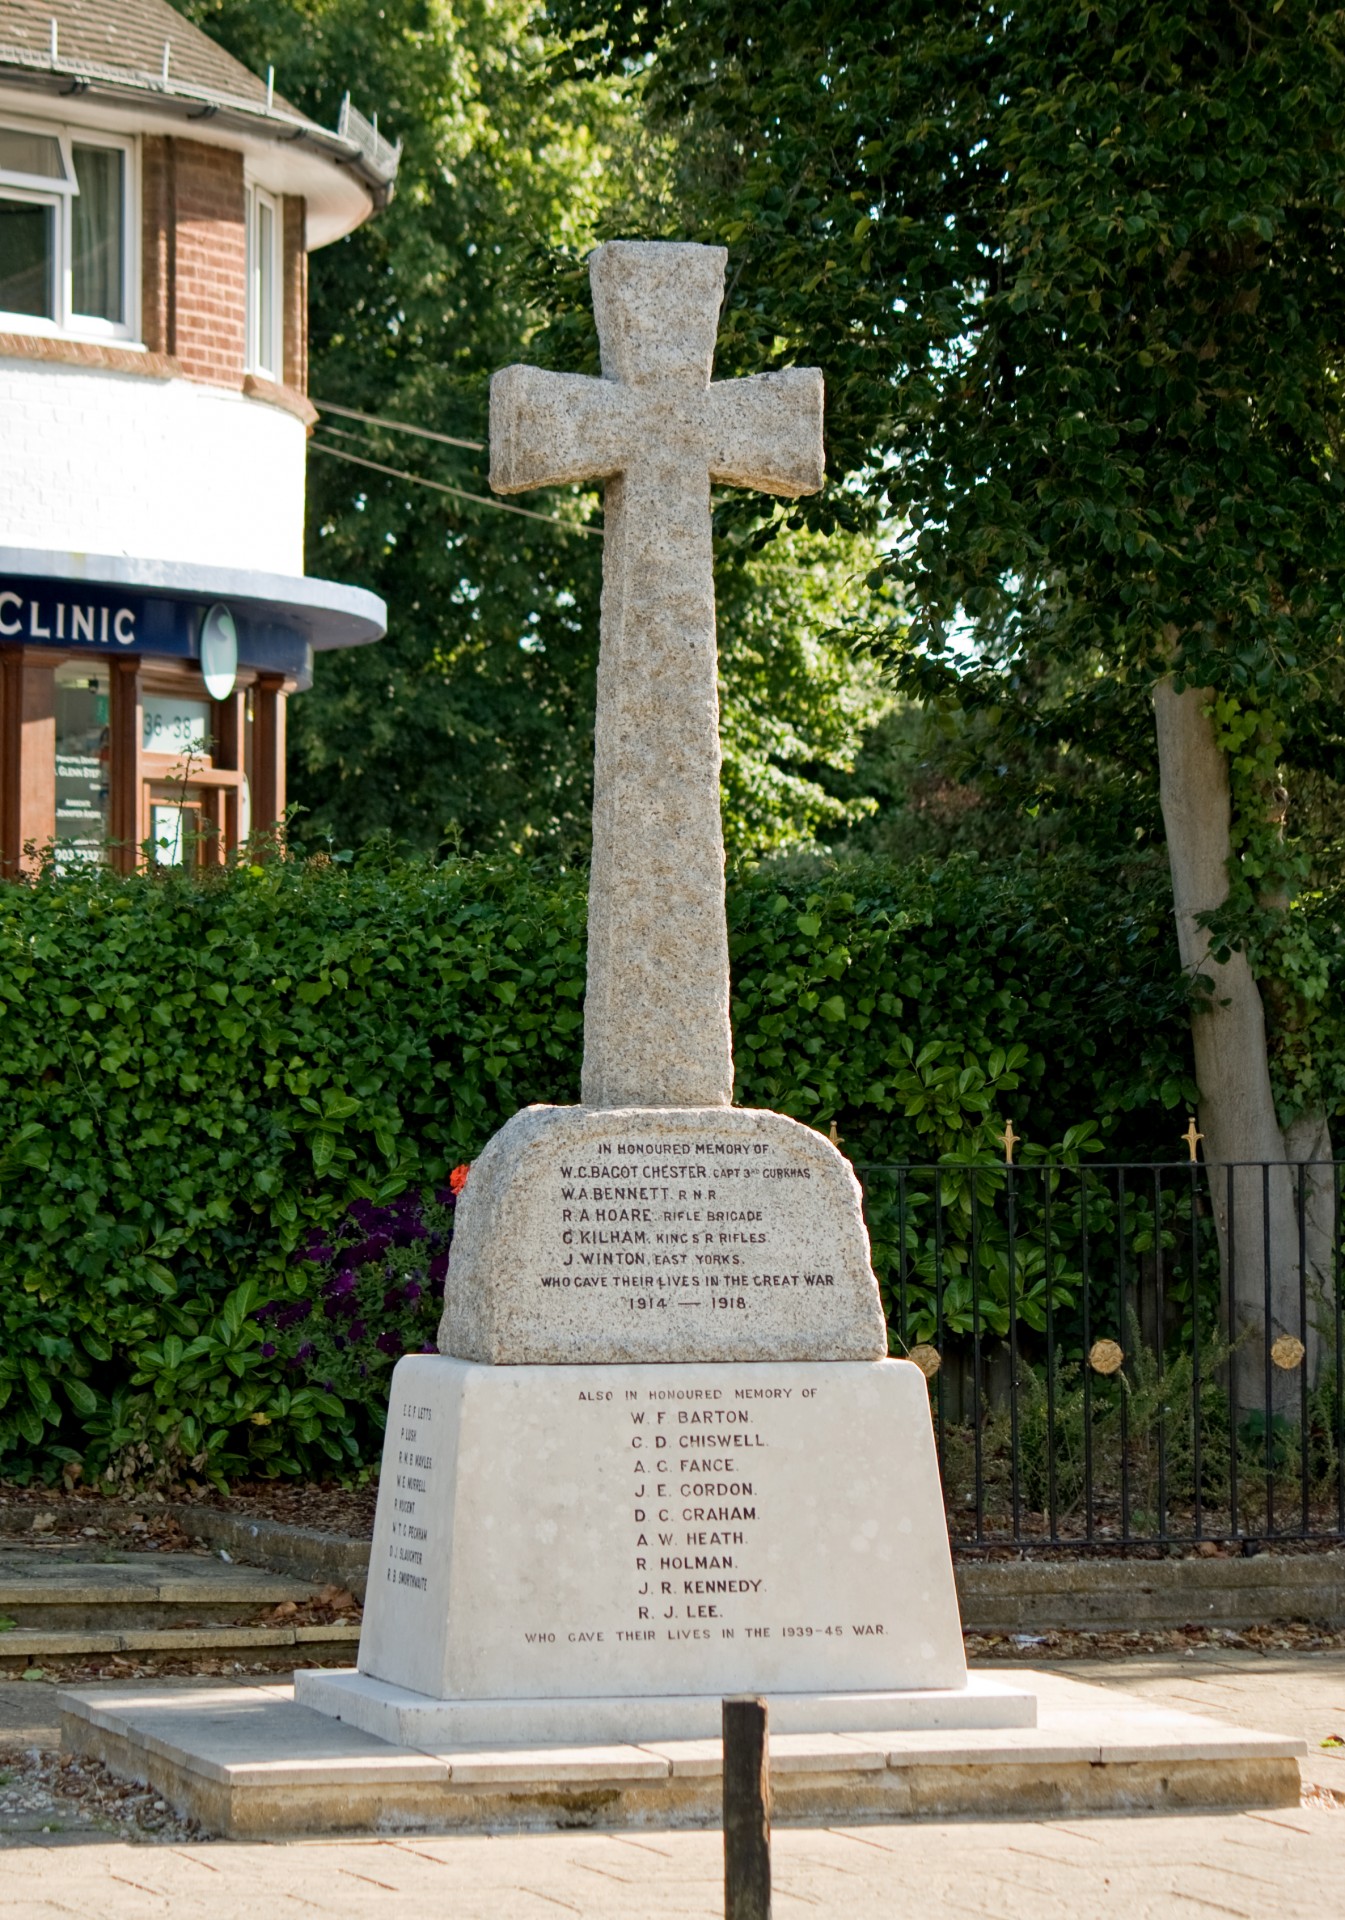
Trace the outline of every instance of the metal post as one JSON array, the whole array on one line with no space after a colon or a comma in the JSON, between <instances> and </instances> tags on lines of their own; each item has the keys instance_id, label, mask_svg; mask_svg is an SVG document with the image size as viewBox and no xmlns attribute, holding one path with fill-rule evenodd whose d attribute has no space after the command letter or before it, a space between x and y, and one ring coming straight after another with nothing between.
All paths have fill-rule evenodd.
<instances>
[{"instance_id":1,"label":"metal post","mask_svg":"<svg viewBox=\"0 0 1345 1920\"><path fill-rule=\"evenodd\" d=\"M1117 1292L1118 1343L1124 1351L1131 1332L1128 1325L1126 1287L1126 1193L1125 1170L1122 1166L1117 1172L1117 1253L1118 1257ZM1120 1425L1120 1470L1121 1542L1128 1545L1130 1537L1129 1399L1124 1375L1117 1378Z\"/></svg>"},{"instance_id":2,"label":"metal post","mask_svg":"<svg viewBox=\"0 0 1345 1920\"><path fill-rule=\"evenodd\" d=\"M1092 1280L1089 1255L1089 1238L1087 1168L1080 1164L1080 1252L1081 1274L1084 1425L1085 1537L1090 1544L1094 1539L1095 1509L1093 1456L1093 1412L1092 1389L1094 1374L1089 1358L1092 1342L1091 1323L1091 1288Z\"/></svg>"},{"instance_id":3,"label":"metal post","mask_svg":"<svg viewBox=\"0 0 1345 1920\"><path fill-rule=\"evenodd\" d=\"M1190 1285L1192 1340L1192 1432L1194 1537L1198 1541L1203 1537L1203 1404L1201 1362L1198 1185L1198 1165L1193 1152L1189 1167L1190 1188L1189 1201L1190 1236Z\"/></svg>"},{"instance_id":4,"label":"metal post","mask_svg":"<svg viewBox=\"0 0 1345 1920\"><path fill-rule=\"evenodd\" d=\"M945 1352L944 1304L942 1196L937 1170L935 1176L934 1256L935 1260L935 1346L941 1362L936 1378L936 1441L940 1483L946 1486L947 1476L946 1454L947 1412L945 1395L947 1370L942 1363Z\"/></svg>"},{"instance_id":5,"label":"metal post","mask_svg":"<svg viewBox=\"0 0 1345 1920\"><path fill-rule=\"evenodd\" d=\"M1051 1187L1053 1168L1042 1167L1043 1193L1042 1219L1045 1265L1045 1297L1047 1352L1046 1394L1047 1398L1047 1458L1049 1537L1053 1545L1059 1540L1059 1519L1056 1411L1056 1351L1053 1294Z\"/></svg>"},{"instance_id":6,"label":"metal post","mask_svg":"<svg viewBox=\"0 0 1345 1920\"><path fill-rule=\"evenodd\" d=\"M1308 1362L1309 1334L1306 1271L1306 1205L1305 1182L1310 1163L1300 1163L1297 1169L1298 1278L1299 1282L1299 1336L1304 1352L1298 1368L1300 1399L1299 1438L1300 1462L1300 1536L1307 1538L1310 1525L1310 1478L1308 1388L1309 1366Z\"/></svg>"},{"instance_id":7,"label":"metal post","mask_svg":"<svg viewBox=\"0 0 1345 1920\"><path fill-rule=\"evenodd\" d=\"M723 1822L725 1874L725 1920L771 1920L770 1814L771 1802L767 1704L760 1696L732 1696L722 1701L723 1777Z\"/></svg>"},{"instance_id":8,"label":"metal post","mask_svg":"<svg viewBox=\"0 0 1345 1920\"><path fill-rule=\"evenodd\" d=\"M1155 1287L1155 1362L1160 1380L1166 1369L1165 1320L1166 1316L1166 1296L1163 1243L1163 1193L1160 1169L1154 1168L1153 1176ZM1160 1398L1157 1414L1157 1513L1159 1538L1166 1540L1168 1533L1167 1456L1167 1436L1168 1410Z\"/></svg>"},{"instance_id":9,"label":"metal post","mask_svg":"<svg viewBox=\"0 0 1345 1920\"><path fill-rule=\"evenodd\" d=\"M1271 1358L1274 1312L1272 1273L1272 1238L1270 1216L1270 1166L1262 1162L1263 1264L1263 1333L1265 1494L1266 1500L1265 1537L1269 1539L1275 1535L1275 1452L1273 1363Z\"/></svg>"},{"instance_id":10,"label":"metal post","mask_svg":"<svg viewBox=\"0 0 1345 1920\"><path fill-rule=\"evenodd\" d=\"M1227 1336L1230 1358L1227 1369L1229 1428L1229 1531L1234 1540L1240 1536L1238 1484L1238 1414L1236 1350L1239 1335L1236 1304L1237 1298L1235 1172L1234 1163L1227 1163L1226 1174L1227 1269Z\"/></svg>"},{"instance_id":11,"label":"metal post","mask_svg":"<svg viewBox=\"0 0 1345 1920\"><path fill-rule=\"evenodd\" d=\"M1022 1543L1022 1502L1020 1449L1018 1308L1016 1294L1016 1223L1014 1169L1010 1161L1006 1170L1007 1194L1007 1298L1010 1368L1009 1391L1011 1459L1010 1483L1013 1538L1016 1544Z\"/></svg>"},{"instance_id":12,"label":"metal post","mask_svg":"<svg viewBox=\"0 0 1345 1920\"><path fill-rule=\"evenodd\" d=\"M973 1343L974 1420L973 1425L975 1472L975 1537L977 1544L985 1544L985 1505L983 1439L983 1426L985 1414L982 1356L982 1336L979 1291L978 1213L977 1175L974 1168L969 1176L970 1216L970 1267Z\"/></svg>"}]
</instances>

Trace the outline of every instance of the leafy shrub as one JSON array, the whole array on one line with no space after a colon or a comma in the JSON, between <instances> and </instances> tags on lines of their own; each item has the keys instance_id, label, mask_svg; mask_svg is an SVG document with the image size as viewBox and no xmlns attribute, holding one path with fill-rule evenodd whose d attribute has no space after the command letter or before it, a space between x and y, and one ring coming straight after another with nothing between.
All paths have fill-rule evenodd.
<instances>
[{"instance_id":1,"label":"leafy shrub","mask_svg":"<svg viewBox=\"0 0 1345 1920\"><path fill-rule=\"evenodd\" d=\"M417 865L375 850L351 862L283 860L195 877L165 869L128 879L90 869L0 888L0 1412L0 1465L6 1473L233 1476L343 1470L374 1457L386 1391L384 1333L418 1347L433 1336L442 1250L418 1300L383 1304L423 1256L412 1240L360 1260L354 1250L389 1209L442 1238L448 1222L434 1196L516 1108L533 1101L578 1099L587 875L495 859ZM855 1161L924 1160L984 1142L1007 1115L1040 1145L1089 1120L1112 1153L1153 1150L1190 1094L1185 991L1171 952L1162 877L1141 865L1112 873L857 861L765 867L730 879L739 1101L776 1107L825 1129L834 1119ZM277 1318L310 1299L348 1269L368 1339L340 1349ZM307 1259L320 1246L350 1268Z\"/></svg>"},{"instance_id":2,"label":"leafy shrub","mask_svg":"<svg viewBox=\"0 0 1345 1920\"><path fill-rule=\"evenodd\" d=\"M364 1419L341 1430L341 1446L353 1465L377 1446L384 1426L389 1375L397 1359L411 1351L434 1352L452 1233L453 1210L468 1169L462 1165L428 1204L411 1192L381 1208L366 1198L356 1198L334 1228L314 1231L294 1268L302 1295L282 1291L251 1315L263 1330L259 1359L283 1358L300 1391L322 1396L316 1410L340 1416L349 1407ZM306 1438L321 1440L320 1427Z\"/></svg>"}]
</instances>

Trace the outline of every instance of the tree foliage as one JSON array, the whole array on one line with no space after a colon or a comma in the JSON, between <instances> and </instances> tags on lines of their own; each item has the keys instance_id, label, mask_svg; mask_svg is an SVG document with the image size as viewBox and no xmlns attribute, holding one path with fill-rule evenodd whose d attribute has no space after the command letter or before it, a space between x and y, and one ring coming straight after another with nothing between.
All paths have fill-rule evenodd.
<instances>
[{"instance_id":1,"label":"tree foliage","mask_svg":"<svg viewBox=\"0 0 1345 1920\"><path fill-rule=\"evenodd\" d=\"M862 509L892 529L888 567L902 580L910 624L882 637L902 685L956 715L982 793L1006 765L1060 800L1099 783L1146 833L1155 825L1153 768L1135 757L1157 676L1213 689L1233 772L1235 866L1224 935L1251 948L1260 977L1289 983L1273 1013L1279 1094L1290 1109L1321 1094L1325 1049L1304 1044L1323 1001L1323 955L1283 902L1301 893L1312 859L1298 829L1340 817L1342 571L1345 566L1341 367L1345 335L1345 11L1304 0L1241 9L1203 0L1163 8L1141 1L884 0L861 9L815 0L551 0L560 73L643 73L649 111L679 146L678 193L654 224L729 245L735 261L725 351L740 365L817 360L827 373L831 492L807 513L812 524L851 523ZM1313 804L1282 832L1280 785L1305 786Z\"/></svg>"},{"instance_id":2,"label":"tree foliage","mask_svg":"<svg viewBox=\"0 0 1345 1920\"><path fill-rule=\"evenodd\" d=\"M525 264L536 250L581 258L658 171L658 154L643 143L623 79L547 80L526 0L196 0L184 9L259 72L274 63L280 92L331 125L346 87L405 147L395 199L384 213L311 259L312 389L315 398L485 443L489 374L527 355L542 318ZM341 453L487 496L486 456L328 418L317 432L310 468L308 570L373 587L389 601L390 635L375 648L320 658L314 690L292 704L291 792L307 811L298 831L350 844L380 829L419 849L444 845L583 855L588 844L601 540L573 529L596 522L597 495L555 492L519 504L560 520L553 526L343 463ZM742 851L809 841L819 824L845 824L863 812L843 790L864 724L887 704L873 676L825 638L844 610L829 603L812 554L799 559L800 594L785 589L780 556L762 590L772 609L768 626L750 590L727 594L723 623L727 838Z\"/></svg>"}]
</instances>

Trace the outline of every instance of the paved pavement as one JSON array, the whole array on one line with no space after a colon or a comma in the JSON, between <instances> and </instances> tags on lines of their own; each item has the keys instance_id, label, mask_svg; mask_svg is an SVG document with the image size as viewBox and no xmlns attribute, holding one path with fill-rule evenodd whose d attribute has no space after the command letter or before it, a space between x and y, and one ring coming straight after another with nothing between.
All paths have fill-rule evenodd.
<instances>
[{"instance_id":1,"label":"paved pavement","mask_svg":"<svg viewBox=\"0 0 1345 1920\"><path fill-rule=\"evenodd\" d=\"M1319 1745L1331 1734L1345 1735L1345 1656L1279 1658L1201 1656L1068 1666L1069 1673L1264 1730L1303 1732L1311 1748L1303 1807L1263 1813L778 1829L774 1844L777 1917L829 1912L853 1920L985 1914L996 1920L1092 1920L1092 1916L1247 1916L1247 1920L1317 1920L1340 1909L1345 1872L1345 1753ZM90 1830L46 1835L29 1831L0 1836L0 1916L78 1915L120 1920L166 1915L194 1920L388 1915L391 1920L556 1920L557 1910L602 1920L670 1920L680 1915L722 1915L721 1842L715 1833L563 1834L291 1843L284 1845L113 1840ZM40 1683L0 1687L0 1740L12 1744L50 1731L51 1695Z\"/></svg>"}]
</instances>

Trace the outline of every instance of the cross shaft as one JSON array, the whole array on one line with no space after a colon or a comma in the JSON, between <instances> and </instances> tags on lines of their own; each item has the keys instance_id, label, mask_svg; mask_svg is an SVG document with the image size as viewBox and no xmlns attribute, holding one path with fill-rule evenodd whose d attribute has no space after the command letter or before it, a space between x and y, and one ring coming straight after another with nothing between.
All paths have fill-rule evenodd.
<instances>
[{"instance_id":1,"label":"cross shaft","mask_svg":"<svg viewBox=\"0 0 1345 1920\"><path fill-rule=\"evenodd\" d=\"M710 379L726 259L723 248L617 241L595 250L589 265L604 376L598 380L515 365L494 375L491 390L491 486L503 494L561 483L606 482L601 629L595 733L593 836L582 1100L587 1107L731 1105L733 1080L722 828L719 795L720 752L710 487L717 482L795 497L822 485L822 375L809 368L715 384Z\"/></svg>"}]
</instances>

